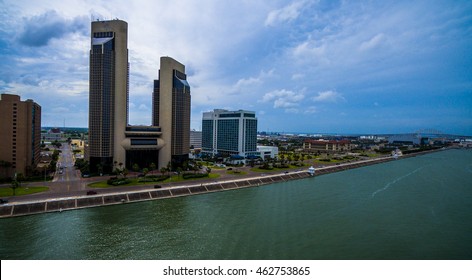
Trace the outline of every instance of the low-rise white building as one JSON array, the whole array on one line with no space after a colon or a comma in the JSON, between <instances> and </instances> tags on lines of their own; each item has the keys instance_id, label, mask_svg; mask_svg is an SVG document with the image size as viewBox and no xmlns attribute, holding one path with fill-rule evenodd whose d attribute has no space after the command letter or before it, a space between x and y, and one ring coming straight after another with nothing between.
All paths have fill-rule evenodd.
<instances>
[{"instance_id":1,"label":"low-rise white building","mask_svg":"<svg viewBox=\"0 0 472 280\"><path fill-rule=\"evenodd\" d=\"M262 159L273 158L277 158L278 156L278 147L274 146L257 146L257 151Z\"/></svg>"}]
</instances>

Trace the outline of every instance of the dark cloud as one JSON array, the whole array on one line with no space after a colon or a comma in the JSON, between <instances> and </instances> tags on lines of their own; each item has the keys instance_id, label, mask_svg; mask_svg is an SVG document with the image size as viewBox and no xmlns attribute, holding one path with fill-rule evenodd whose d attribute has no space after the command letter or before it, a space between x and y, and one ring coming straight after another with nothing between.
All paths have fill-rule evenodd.
<instances>
[{"instance_id":1,"label":"dark cloud","mask_svg":"<svg viewBox=\"0 0 472 280\"><path fill-rule=\"evenodd\" d=\"M67 34L79 32L84 34L87 33L89 20L86 16L81 16L70 19L66 19L59 15L56 11L51 10L39 15L24 19L24 26L23 30L19 35L18 39L20 43L27 46L38 47L47 45L52 38L61 38Z\"/></svg>"}]
</instances>

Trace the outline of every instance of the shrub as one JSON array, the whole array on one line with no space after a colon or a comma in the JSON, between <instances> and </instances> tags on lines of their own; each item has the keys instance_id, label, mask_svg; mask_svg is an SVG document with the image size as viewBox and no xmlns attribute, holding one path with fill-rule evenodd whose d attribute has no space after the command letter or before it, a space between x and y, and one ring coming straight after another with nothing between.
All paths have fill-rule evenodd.
<instances>
[{"instance_id":1,"label":"shrub","mask_svg":"<svg viewBox=\"0 0 472 280\"><path fill-rule=\"evenodd\" d=\"M181 176L185 179L186 179L203 178L208 177L208 173L203 174L199 173L195 174L191 173L186 173Z\"/></svg>"},{"instance_id":2,"label":"shrub","mask_svg":"<svg viewBox=\"0 0 472 280\"><path fill-rule=\"evenodd\" d=\"M116 186L121 185L129 184L131 181L128 179L123 178L111 177L111 178L107 180L107 184L110 185Z\"/></svg>"},{"instance_id":3,"label":"shrub","mask_svg":"<svg viewBox=\"0 0 472 280\"><path fill-rule=\"evenodd\" d=\"M152 176L147 176L139 178L138 181L139 182L158 182L163 181L169 178L171 176L167 175L160 175L158 176L154 175L150 175Z\"/></svg>"}]
</instances>

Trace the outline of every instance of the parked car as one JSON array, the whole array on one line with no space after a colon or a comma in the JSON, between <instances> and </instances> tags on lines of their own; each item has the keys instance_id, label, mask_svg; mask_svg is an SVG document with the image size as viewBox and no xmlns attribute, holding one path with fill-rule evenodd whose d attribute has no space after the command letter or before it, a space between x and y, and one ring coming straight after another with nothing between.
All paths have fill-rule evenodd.
<instances>
[{"instance_id":1,"label":"parked car","mask_svg":"<svg viewBox=\"0 0 472 280\"><path fill-rule=\"evenodd\" d=\"M159 185L155 185L154 188L161 188L161 186Z\"/></svg>"},{"instance_id":2,"label":"parked car","mask_svg":"<svg viewBox=\"0 0 472 280\"><path fill-rule=\"evenodd\" d=\"M4 204L8 203L8 200L4 199L0 199L0 204Z\"/></svg>"},{"instance_id":3,"label":"parked car","mask_svg":"<svg viewBox=\"0 0 472 280\"><path fill-rule=\"evenodd\" d=\"M90 190L89 192L88 190L86 194L89 195L95 195L98 193L96 191Z\"/></svg>"}]
</instances>

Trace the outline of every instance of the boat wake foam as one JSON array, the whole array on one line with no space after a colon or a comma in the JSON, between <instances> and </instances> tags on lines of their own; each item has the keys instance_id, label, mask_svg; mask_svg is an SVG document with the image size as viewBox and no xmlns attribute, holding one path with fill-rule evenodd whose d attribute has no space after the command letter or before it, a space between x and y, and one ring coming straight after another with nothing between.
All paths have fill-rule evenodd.
<instances>
[{"instance_id":1,"label":"boat wake foam","mask_svg":"<svg viewBox=\"0 0 472 280\"><path fill-rule=\"evenodd\" d=\"M372 198L378 193L386 190L391 186L407 177L412 175L424 168L422 167L420 167L411 172L396 179L391 182L390 182L383 187L384 188L379 189L372 193Z\"/></svg>"}]
</instances>

